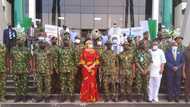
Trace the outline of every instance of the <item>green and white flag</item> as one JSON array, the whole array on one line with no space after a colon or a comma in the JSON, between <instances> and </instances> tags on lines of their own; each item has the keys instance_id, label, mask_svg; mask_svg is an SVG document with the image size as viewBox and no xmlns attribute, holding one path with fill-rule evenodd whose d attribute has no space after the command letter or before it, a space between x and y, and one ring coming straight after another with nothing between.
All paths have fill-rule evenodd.
<instances>
[{"instance_id":1,"label":"green and white flag","mask_svg":"<svg viewBox=\"0 0 190 107\"><path fill-rule=\"evenodd\" d=\"M152 40L156 39L157 35L157 21L155 20L148 20L148 24L150 36L151 40Z\"/></svg>"}]
</instances>

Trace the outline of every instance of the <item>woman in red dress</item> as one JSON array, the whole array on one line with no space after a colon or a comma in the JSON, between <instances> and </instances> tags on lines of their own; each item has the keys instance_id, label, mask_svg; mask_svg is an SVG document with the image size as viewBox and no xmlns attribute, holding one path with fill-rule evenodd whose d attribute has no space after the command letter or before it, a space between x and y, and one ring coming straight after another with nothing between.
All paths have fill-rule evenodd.
<instances>
[{"instance_id":1,"label":"woman in red dress","mask_svg":"<svg viewBox=\"0 0 190 107\"><path fill-rule=\"evenodd\" d=\"M80 63L82 66L82 72L83 78L81 86L80 94L80 98L81 102L94 102L98 101L99 97L99 95L96 79L97 72L97 68L99 64L99 56L98 52L94 49L93 48L93 42L89 39L88 38L85 42L86 47L87 46L83 51L80 57Z\"/></svg>"}]
</instances>

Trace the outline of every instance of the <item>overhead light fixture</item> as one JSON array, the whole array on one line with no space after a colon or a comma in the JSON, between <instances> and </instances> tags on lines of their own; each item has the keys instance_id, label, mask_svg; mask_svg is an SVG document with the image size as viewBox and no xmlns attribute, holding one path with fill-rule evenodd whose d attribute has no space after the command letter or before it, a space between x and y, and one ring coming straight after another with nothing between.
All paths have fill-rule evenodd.
<instances>
[{"instance_id":1,"label":"overhead light fixture","mask_svg":"<svg viewBox=\"0 0 190 107\"><path fill-rule=\"evenodd\" d=\"M66 18L62 17L58 17L59 20L64 20Z\"/></svg>"},{"instance_id":2,"label":"overhead light fixture","mask_svg":"<svg viewBox=\"0 0 190 107\"><path fill-rule=\"evenodd\" d=\"M100 17L95 17L94 19L95 21L99 21L103 19Z\"/></svg>"}]
</instances>

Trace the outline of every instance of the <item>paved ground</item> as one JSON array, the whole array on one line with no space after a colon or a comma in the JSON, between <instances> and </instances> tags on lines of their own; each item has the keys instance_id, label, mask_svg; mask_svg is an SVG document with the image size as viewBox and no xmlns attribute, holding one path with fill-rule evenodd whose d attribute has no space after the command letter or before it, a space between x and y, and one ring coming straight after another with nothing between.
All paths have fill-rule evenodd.
<instances>
[{"instance_id":1,"label":"paved ground","mask_svg":"<svg viewBox=\"0 0 190 107\"><path fill-rule=\"evenodd\" d=\"M1 102L0 105L0 107L181 107L179 106L184 107L190 107L190 102L188 103L185 102L181 100L179 103L173 102L168 102L165 100L161 100L160 102L156 103L139 102L138 103L134 101L135 102L129 102L125 101L121 102L105 102L107 103L103 102L99 102L88 104L82 103L79 101L73 102L75 103L68 102L60 103L54 100L53 100L49 103L42 102L38 103L34 103L31 101L29 101L25 103L22 102L16 103L15 104L13 100L10 100L6 102Z\"/></svg>"}]
</instances>

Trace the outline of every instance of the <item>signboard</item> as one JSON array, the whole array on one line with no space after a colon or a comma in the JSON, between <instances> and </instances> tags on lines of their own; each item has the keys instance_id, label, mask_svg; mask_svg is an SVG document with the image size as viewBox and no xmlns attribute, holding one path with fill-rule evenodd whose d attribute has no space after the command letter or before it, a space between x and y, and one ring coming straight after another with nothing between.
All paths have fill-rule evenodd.
<instances>
[{"instance_id":1,"label":"signboard","mask_svg":"<svg viewBox=\"0 0 190 107\"><path fill-rule=\"evenodd\" d=\"M134 27L130 28L122 28L121 31L123 34L126 34L126 36L134 37L139 36L143 37L141 36L143 36L143 32L144 32L142 27Z\"/></svg>"},{"instance_id":2,"label":"signboard","mask_svg":"<svg viewBox=\"0 0 190 107\"><path fill-rule=\"evenodd\" d=\"M45 31L48 37L49 36L53 36L58 37L58 33L60 36L60 32L64 29L62 28L54 25L50 25L46 24L45 27Z\"/></svg>"}]
</instances>

